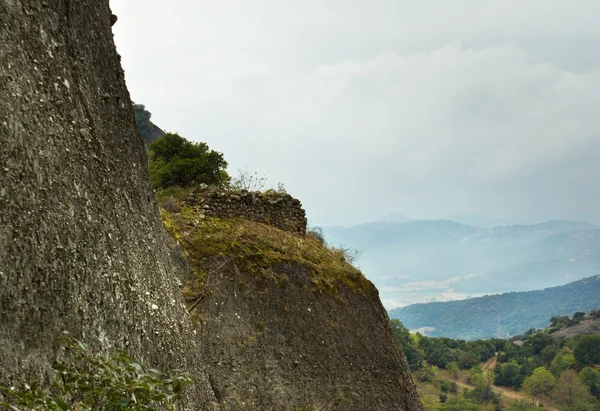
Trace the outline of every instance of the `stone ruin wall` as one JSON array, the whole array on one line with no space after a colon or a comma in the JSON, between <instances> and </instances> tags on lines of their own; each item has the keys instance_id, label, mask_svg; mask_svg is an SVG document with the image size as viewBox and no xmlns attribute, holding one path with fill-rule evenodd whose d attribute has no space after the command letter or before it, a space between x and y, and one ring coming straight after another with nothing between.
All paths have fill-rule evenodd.
<instances>
[{"instance_id":1,"label":"stone ruin wall","mask_svg":"<svg viewBox=\"0 0 600 411\"><path fill-rule=\"evenodd\" d=\"M307 220L301 202L284 192L269 191L265 192L252 192L244 190L238 191L232 191L201 185L190 193L187 203L196 208L203 214L210 217L227 218L242 218L270 225L279 229L298 234L306 234Z\"/></svg>"}]
</instances>

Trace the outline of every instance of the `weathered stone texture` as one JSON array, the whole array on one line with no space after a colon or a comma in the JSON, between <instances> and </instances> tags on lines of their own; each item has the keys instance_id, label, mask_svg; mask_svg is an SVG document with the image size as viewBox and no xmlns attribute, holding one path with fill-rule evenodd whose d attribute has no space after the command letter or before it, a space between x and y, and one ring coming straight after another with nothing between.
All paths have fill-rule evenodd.
<instances>
[{"instance_id":1,"label":"weathered stone texture","mask_svg":"<svg viewBox=\"0 0 600 411\"><path fill-rule=\"evenodd\" d=\"M274 267L266 273L288 276L291 280L283 286L252 280L231 266L210 285L214 292L203 304L204 325L192 326L182 301L180 286L189 275L178 245L164 234L148 179L144 145L136 127L130 100L111 33L111 14L107 0L0 0L0 385L19 385L25 381L48 381L51 361L56 357L55 338L66 330L97 348L126 348L133 356L162 369L181 368L190 372L196 383L189 391L186 408L196 410L209 409L208 403L216 399L256 399L266 409L283 410L292 405L307 405L321 410L332 397L345 396L338 409L420 410L420 405L403 356L388 327L386 313L376 297L366 299L342 288L344 303L308 290L311 281L302 266ZM294 232L304 232L307 223L298 201L284 196L265 199L262 219ZM236 214L231 196L206 200L207 209ZM242 202L258 198L249 193L235 201Z\"/></svg>"},{"instance_id":2,"label":"weathered stone texture","mask_svg":"<svg viewBox=\"0 0 600 411\"><path fill-rule=\"evenodd\" d=\"M197 208L198 212L210 217L231 218L236 217L267 224L289 232L302 234L306 234L307 222L305 212L300 201L284 192L269 191L265 192L231 191L202 185L190 192L187 203Z\"/></svg>"},{"instance_id":3,"label":"weathered stone texture","mask_svg":"<svg viewBox=\"0 0 600 411\"><path fill-rule=\"evenodd\" d=\"M310 272L299 264L278 264L271 266L265 275L252 277L231 260L214 260L210 285L211 292L198 307L203 322L198 325L198 334L207 352L207 371L217 398L230 404L246 402L254 406L249 409L286 411L297 409L351 411L418 411L422 409L405 357L389 326L389 320L377 294L359 293L340 284L337 297L316 293Z\"/></svg>"},{"instance_id":4,"label":"weathered stone texture","mask_svg":"<svg viewBox=\"0 0 600 411\"><path fill-rule=\"evenodd\" d=\"M177 247L169 248L149 185L144 145L136 127L130 100L111 31L111 14L107 0L0 0L0 384L18 384L22 380L45 380L55 353L54 340L64 329L98 347L126 347L134 356L164 369L192 363L201 364L189 333L191 329L181 298L180 283L186 272ZM197 383L191 408L197 408L212 396L201 372L192 370Z\"/></svg>"}]
</instances>

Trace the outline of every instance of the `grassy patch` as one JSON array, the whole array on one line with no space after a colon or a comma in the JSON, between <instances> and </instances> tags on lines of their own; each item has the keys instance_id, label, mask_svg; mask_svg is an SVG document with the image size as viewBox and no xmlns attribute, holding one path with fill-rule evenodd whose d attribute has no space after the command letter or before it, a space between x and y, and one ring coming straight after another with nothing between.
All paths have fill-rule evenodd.
<instances>
[{"instance_id":1,"label":"grassy patch","mask_svg":"<svg viewBox=\"0 0 600 411\"><path fill-rule=\"evenodd\" d=\"M325 293L339 294L339 282L359 293L377 293L376 289L372 283L364 277L360 271L348 263L339 250L329 248L313 236L305 236L297 235L263 224L243 219L225 219L201 217L191 208L180 203L175 212L162 208L161 213L164 225L171 235L178 240L186 252L189 264L199 281L196 286L187 287L187 298L193 298L195 292L201 289L206 278L207 260L216 257L230 258L245 274L257 276L272 276L271 267L281 264L298 264L309 270L315 290ZM280 275L277 280L289 281L286 275Z\"/></svg>"}]
</instances>

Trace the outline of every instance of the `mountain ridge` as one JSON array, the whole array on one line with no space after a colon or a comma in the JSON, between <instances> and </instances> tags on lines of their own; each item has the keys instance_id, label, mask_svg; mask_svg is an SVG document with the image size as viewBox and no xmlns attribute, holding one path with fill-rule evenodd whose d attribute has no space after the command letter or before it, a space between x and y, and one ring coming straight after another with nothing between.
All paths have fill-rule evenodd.
<instances>
[{"instance_id":1,"label":"mountain ridge","mask_svg":"<svg viewBox=\"0 0 600 411\"><path fill-rule=\"evenodd\" d=\"M600 274L561 286L551 287L540 290L489 295L462 300L443 302L420 303L389 310L390 318L397 318L411 330L429 327L436 328L427 335L459 339L506 338L521 333L530 328L542 328L547 326L547 320L553 316L568 315L577 311L587 312L600 307Z\"/></svg>"},{"instance_id":2,"label":"mountain ridge","mask_svg":"<svg viewBox=\"0 0 600 411\"><path fill-rule=\"evenodd\" d=\"M526 291L561 285L567 282L589 277L600 270L600 228L594 224L586 222L561 220L544 222L539 224L481 228L462 224L449 220L415 220L403 223L387 223L375 222L347 228L339 227L324 227L323 231L328 242L359 250L363 254L360 263L362 269L381 291L382 299L386 300L389 307L438 300L452 299L514 291Z\"/></svg>"}]
</instances>

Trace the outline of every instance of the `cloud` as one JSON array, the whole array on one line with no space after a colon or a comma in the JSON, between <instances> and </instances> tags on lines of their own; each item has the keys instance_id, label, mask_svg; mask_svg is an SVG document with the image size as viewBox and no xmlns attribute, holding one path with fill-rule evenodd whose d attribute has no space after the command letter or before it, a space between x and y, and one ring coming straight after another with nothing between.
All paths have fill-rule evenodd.
<instances>
[{"instance_id":1,"label":"cloud","mask_svg":"<svg viewBox=\"0 0 600 411\"><path fill-rule=\"evenodd\" d=\"M596 206L600 196L595 179L600 171L600 117L596 112L600 102L600 58L593 52L600 44L600 29L593 18L600 12L599 2L583 0L575 7L567 1L466 0L417 2L377 0L367 6L357 1L251 2L174 1L170 2L112 0L119 17L115 35L133 97L147 105L160 125L223 151L233 170L246 167L268 176L272 183L283 181L290 192L301 199L311 219L321 225L354 224L396 211L418 218L458 213L474 213L508 217L570 218L600 220Z\"/></svg>"}]
</instances>

